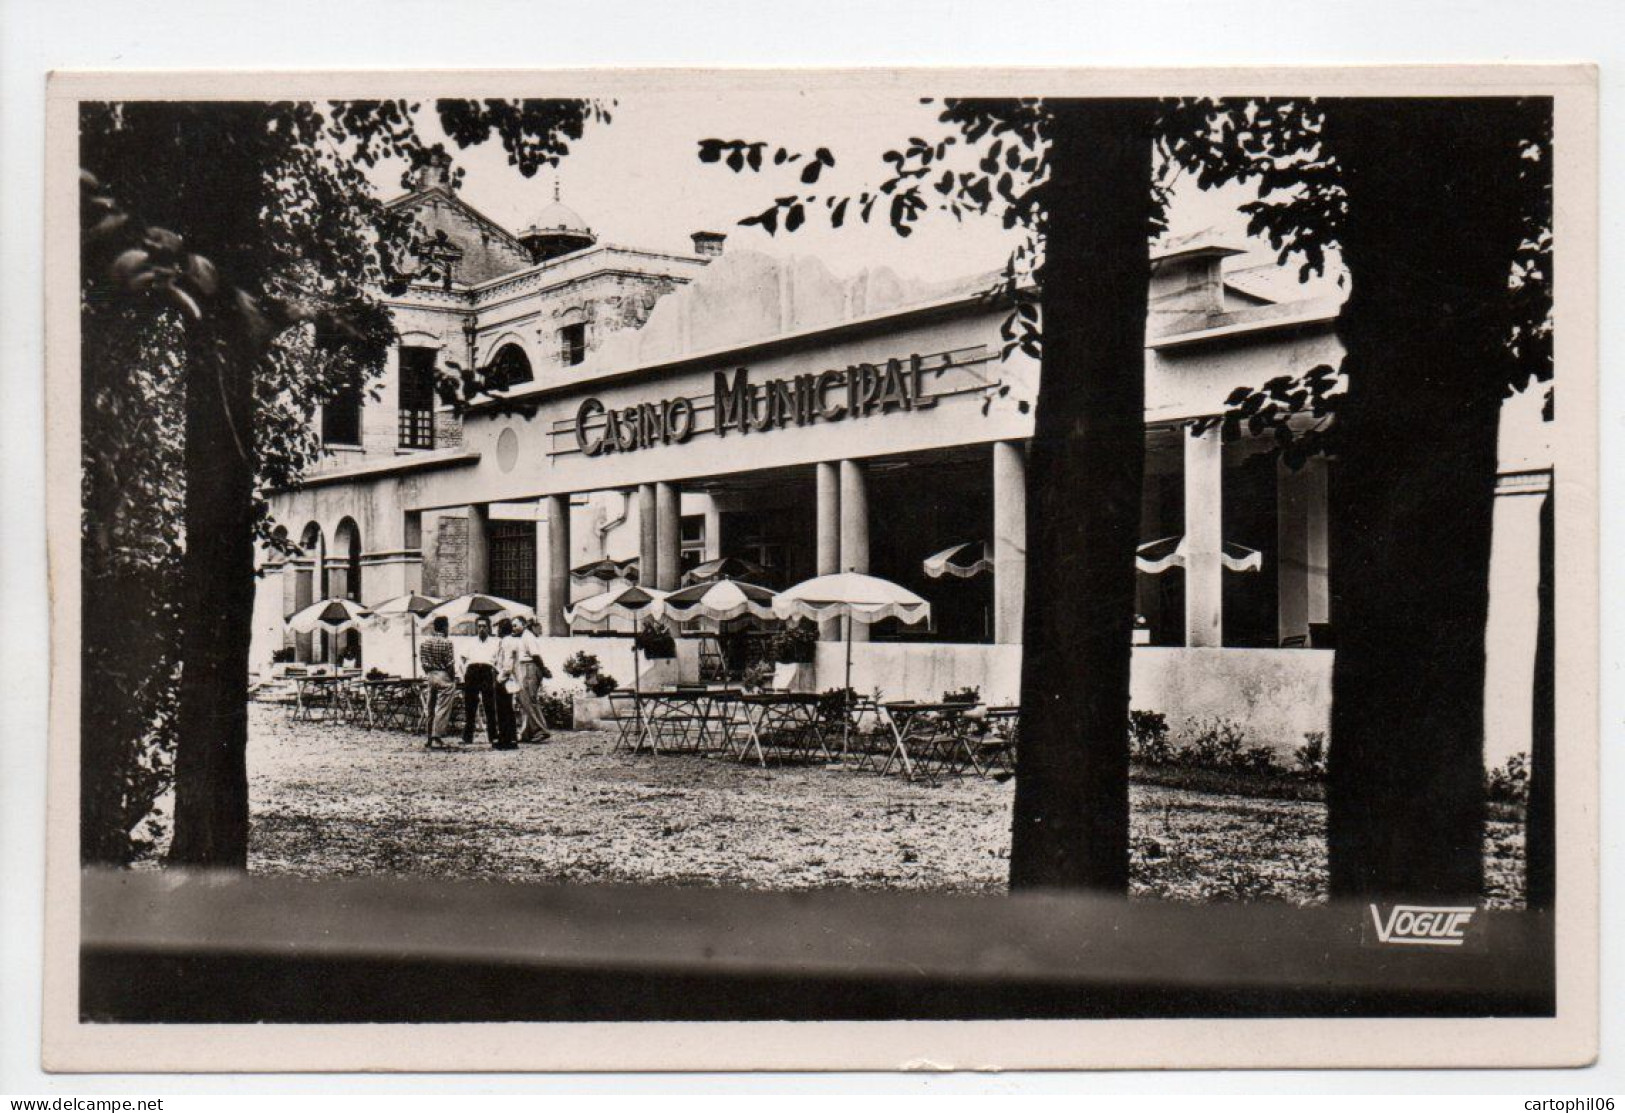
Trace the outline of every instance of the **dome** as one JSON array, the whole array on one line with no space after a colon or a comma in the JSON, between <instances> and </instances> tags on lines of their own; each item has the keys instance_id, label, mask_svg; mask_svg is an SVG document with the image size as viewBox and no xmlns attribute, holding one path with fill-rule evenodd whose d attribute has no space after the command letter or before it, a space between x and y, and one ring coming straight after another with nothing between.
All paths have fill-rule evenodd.
<instances>
[{"instance_id":1,"label":"dome","mask_svg":"<svg viewBox=\"0 0 1625 1113\"><path fill-rule=\"evenodd\" d=\"M583 219L572 208L555 199L531 224L526 230L526 235L537 232L546 233L565 232L588 236L592 235L591 230Z\"/></svg>"},{"instance_id":2,"label":"dome","mask_svg":"<svg viewBox=\"0 0 1625 1113\"><path fill-rule=\"evenodd\" d=\"M560 201L555 187L554 199L520 235L521 241L531 253L534 260L539 262L596 245L596 237L581 216Z\"/></svg>"}]
</instances>

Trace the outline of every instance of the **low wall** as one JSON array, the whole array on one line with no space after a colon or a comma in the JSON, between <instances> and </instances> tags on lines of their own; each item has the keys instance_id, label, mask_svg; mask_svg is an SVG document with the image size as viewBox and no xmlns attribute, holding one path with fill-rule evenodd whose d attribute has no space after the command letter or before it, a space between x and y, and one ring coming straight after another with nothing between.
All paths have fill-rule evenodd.
<instances>
[{"instance_id":1,"label":"low wall","mask_svg":"<svg viewBox=\"0 0 1625 1113\"><path fill-rule=\"evenodd\" d=\"M1300 649L1203 649L1143 647L1133 650L1130 702L1135 709L1164 713L1176 737L1184 733L1190 720L1223 717L1243 724L1252 745L1268 745L1285 755L1302 742L1305 732L1329 730L1332 652ZM938 699L949 690L975 686L989 703L1016 703L1020 687L1021 647L1013 645L860 642L852 645L852 687L863 693L880 692L882 699ZM845 643L822 642L818 646L817 685L821 690L842 686L845 670Z\"/></svg>"}]
</instances>

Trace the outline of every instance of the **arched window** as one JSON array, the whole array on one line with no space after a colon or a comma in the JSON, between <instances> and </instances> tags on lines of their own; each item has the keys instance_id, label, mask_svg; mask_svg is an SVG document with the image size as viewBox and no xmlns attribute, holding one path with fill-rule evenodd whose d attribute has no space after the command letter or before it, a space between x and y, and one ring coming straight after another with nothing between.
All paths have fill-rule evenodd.
<instances>
[{"instance_id":1,"label":"arched window","mask_svg":"<svg viewBox=\"0 0 1625 1113\"><path fill-rule=\"evenodd\" d=\"M530 362L523 349L518 344L510 343L502 346L493 357L488 369L488 376L493 389L505 389L533 381L533 374Z\"/></svg>"},{"instance_id":2,"label":"arched window","mask_svg":"<svg viewBox=\"0 0 1625 1113\"><path fill-rule=\"evenodd\" d=\"M310 521L301 533L300 545L301 553L295 565L295 585L292 612L298 612L326 595L325 545L320 525ZM325 658L325 636L320 638L310 633L293 634L296 661L303 663Z\"/></svg>"},{"instance_id":3,"label":"arched window","mask_svg":"<svg viewBox=\"0 0 1625 1113\"><path fill-rule=\"evenodd\" d=\"M360 603L363 595L361 557L361 541L358 527L353 519L346 517L335 527L333 539L333 559L329 587L332 596L350 599ZM358 664L361 658L361 634L352 628L338 637L337 654L341 663L348 660Z\"/></svg>"}]
</instances>

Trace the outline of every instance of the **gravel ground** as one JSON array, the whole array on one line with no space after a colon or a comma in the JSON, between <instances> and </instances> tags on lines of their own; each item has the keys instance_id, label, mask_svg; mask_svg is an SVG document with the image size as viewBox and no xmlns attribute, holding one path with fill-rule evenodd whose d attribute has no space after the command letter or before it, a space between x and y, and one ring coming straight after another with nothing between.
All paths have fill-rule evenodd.
<instances>
[{"instance_id":1,"label":"gravel ground","mask_svg":"<svg viewBox=\"0 0 1625 1113\"><path fill-rule=\"evenodd\" d=\"M551 743L508 751L428 752L413 735L334 724L292 723L281 705L251 706L251 870L314 877L374 872L545 881L657 883L783 889L832 887L1002 891L1008 868L1012 784L968 776L933 786L846 767L742 765L729 758L616 753L603 732L560 732ZM1324 805L1317 802L1269 800L1135 784L1132 791L1133 894L1186 900L1275 899L1302 904L1325 899ZM1493 823L1486 848L1491 905L1521 902L1522 834L1515 824Z\"/></svg>"}]
</instances>

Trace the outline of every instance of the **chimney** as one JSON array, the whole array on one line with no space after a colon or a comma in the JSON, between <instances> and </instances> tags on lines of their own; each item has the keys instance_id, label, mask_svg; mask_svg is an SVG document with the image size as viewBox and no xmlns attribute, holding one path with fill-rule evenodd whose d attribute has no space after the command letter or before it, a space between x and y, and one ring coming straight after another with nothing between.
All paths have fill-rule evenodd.
<instances>
[{"instance_id":1,"label":"chimney","mask_svg":"<svg viewBox=\"0 0 1625 1113\"><path fill-rule=\"evenodd\" d=\"M720 257L723 253L726 234L707 231L700 231L692 234L691 238L693 242L695 254L699 256L711 258Z\"/></svg>"},{"instance_id":2,"label":"chimney","mask_svg":"<svg viewBox=\"0 0 1625 1113\"><path fill-rule=\"evenodd\" d=\"M410 187L413 192L421 192L439 186L450 187L450 157L441 153L430 153L425 160L410 171Z\"/></svg>"}]
</instances>

